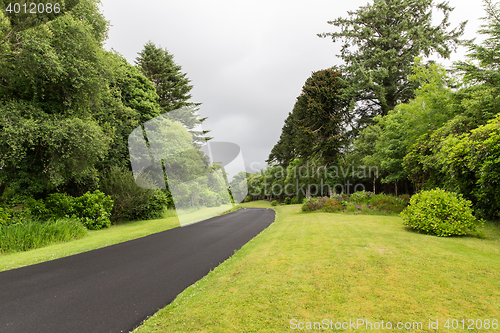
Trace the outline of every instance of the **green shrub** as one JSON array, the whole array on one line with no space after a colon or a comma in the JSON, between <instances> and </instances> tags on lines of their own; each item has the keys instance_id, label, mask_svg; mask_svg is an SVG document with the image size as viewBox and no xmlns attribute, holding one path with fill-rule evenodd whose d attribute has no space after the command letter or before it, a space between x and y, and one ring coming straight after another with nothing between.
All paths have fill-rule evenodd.
<instances>
[{"instance_id":1,"label":"green shrub","mask_svg":"<svg viewBox=\"0 0 500 333\"><path fill-rule=\"evenodd\" d=\"M343 208L340 202L337 201L333 199L329 199L324 203L323 207L323 211L328 212L337 212L342 210Z\"/></svg>"},{"instance_id":2,"label":"green shrub","mask_svg":"<svg viewBox=\"0 0 500 333\"><path fill-rule=\"evenodd\" d=\"M275 200L274 199L271 203L271 206L277 206L278 204L279 203Z\"/></svg>"},{"instance_id":3,"label":"green shrub","mask_svg":"<svg viewBox=\"0 0 500 333\"><path fill-rule=\"evenodd\" d=\"M291 204L291 198L290 197L286 197L284 200L284 204L287 205Z\"/></svg>"},{"instance_id":4,"label":"green shrub","mask_svg":"<svg viewBox=\"0 0 500 333\"><path fill-rule=\"evenodd\" d=\"M250 196L248 194L245 198L244 202L250 202L252 200Z\"/></svg>"},{"instance_id":5,"label":"green shrub","mask_svg":"<svg viewBox=\"0 0 500 333\"><path fill-rule=\"evenodd\" d=\"M462 196L452 192L448 192L440 189L433 189L435 190L423 191L413 196L410 201L410 205L400 214L406 226L425 233L440 236L464 235L469 231L475 231L478 221L473 215L471 207L472 203L468 200L465 200Z\"/></svg>"},{"instance_id":6,"label":"green shrub","mask_svg":"<svg viewBox=\"0 0 500 333\"><path fill-rule=\"evenodd\" d=\"M110 226L111 223L110 218L113 206L113 201L110 196L98 190L96 190L92 193L88 192L81 196L73 199L73 213L79 218L80 218L84 226L91 230L98 230Z\"/></svg>"},{"instance_id":7,"label":"green shrub","mask_svg":"<svg viewBox=\"0 0 500 333\"><path fill-rule=\"evenodd\" d=\"M291 200L291 204L297 204L299 203L299 199L298 196L294 196Z\"/></svg>"},{"instance_id":8,"label":"green shrub","mask_svg":"<svg viewBox=\"0 0 500 333\"><path fill-rule=\"evenodd\" d=\"M39 214L38 216L44 220L61 218L64 217L69 217L74 214L74 198L70 196L65 193L53 193L46 197L43 201L45 208L45 214Z\"/></svg>"},{"instance_id":9,"label":"green shrub","mask_svg":"<svg viewBox=\"0 0 500 333\"><path fill-rule=\"evenodd\" d=\"M312 197L305 201L305 202L302 207L302 211L313 211L322 209L324 204L330 199L327 197L322 197L318 198L314 197Z\"/></svg>"},{"instance_id":10,"label":"green shrub","mask_svg":"<svg viewBox=\"0 0 500 333\"><path fill-rule=\"evenodd\" d=\"M146 219L152 216L159 216L162 214L164 207L160 207L156 203L165 201L163 199L157 200L159 196L156 190L147 189L138 186L131 171L116 166L111 168L109 172L104 176L100 183L100 189L112 198L114 204L110 219L115 223L123 220ZM138 181L142 183L152 185L152 180L146 176L140 176ZM155 212L150 210L155 208ZM156 194L157 198L153 198Z\"/></svg>"},{"instance_id":11,"label":"green shrub","mask_svg":"<svg viewBox=\"0 0 500 333\"><path fill-rule=\"evenodd\" d=\"M333 199L334 199L340 202L344 201L348 201L350 197L348 194L344 193L340 194L334 194L332 198Z\"/></svg>"},{"instance_id":12,"label":"green shrub","mask_svg":"<svg viewBox=\"0 0 500 333\"><path fill-rule=\"evenodd\" d=\"M409 204L411 197L409 194L403 194L398 196L398 198L401 200L407 205Z\"/></svg>"},{"instance_id":13,"label":"green shrub","mask_svg":"<svg viewBox=\"0 0 500 333\"><path fill-rule=\"evenodd\" d=\"M65 219L51 220L43 223L31 220L25 223L20 223L7 226L0 226L0 252L9 252L24 251L48 245L54 243L67 241L84 237L86 234L86 229L77 218Z\"/></svg>"},{"instance_id":14,"label":"green shrub","mask_svg":"<svg viewBox=\"0 0 500 333\"><path fill-rule=\"evenodd\" d=\"M360 204L363 203L368 203L369 199L374 195L374 193L369 191L359 191L352 193L350 197L349 198L350 201Z\"/></svg>"},{"instance_id":15,"label":"green shrub","mask_svg":"<svg viewBox=\"0 0 500 333\"><path fill-rule=\"evenodd\" d=\"M389 213L394 213L398 214L406 208L407 204L404 200L393 196L382 194L378 194L371 197L369 202L372 207L377 210L382 212Z\"/></svg>"},{"instance_id":16,"label":"green shrub","mask_svg":"<svg viewBox=\"0 0 500 333\"><path fill-rule=\"evenodd\" d=\"M135 219L147 220L148 219L154 219L163 218L165 210L169 203L167 196L164 191L160 190L153 190L153 194L142 211L138 211L136 215L135 214ZM210 192L216 197L218 195L212 192Z\"/></svg>"},{"instance_id":17,"label":"green shrub","mask_svg":"<svg viewBox=\"0 0 500 333\"><path fill-rule=\"evenodd\" d=\"M349 205L346 207L346 211L349 212L356 212L357 210L357 208L353 205Z\"/></svg>"}]
</instances>

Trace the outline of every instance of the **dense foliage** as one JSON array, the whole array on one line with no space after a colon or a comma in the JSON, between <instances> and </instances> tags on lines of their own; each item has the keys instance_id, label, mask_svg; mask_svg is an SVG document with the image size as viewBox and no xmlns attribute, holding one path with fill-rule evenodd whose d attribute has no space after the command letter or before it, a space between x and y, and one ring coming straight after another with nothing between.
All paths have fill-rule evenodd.
<instances>
[{"instance_id":1,"label":"dense foliage","mask_svg":"<svg viewBox=\"0 0 500 333\"><path fill-rule=\"evenodd\" d=\"M99 0L60 1L61 11L56 15L14 15L6 11L2 1L0 16L0 225L27 223L34 219L44 221L74 217L89 229L99 229L124 219L158 218L162 216L165 206L173 203L170 190L149 190L138 187L132 175L128 144L128 138L132 131L145 122L180 107L196 107L201 104L190 102L190 81L167 51L149 42L139 54L136 65L131 65L118 53L103 49L109 25L101 12ZM197 132L192 129L202 121L193 108L183 124L192 131L191 135L200 142L207 140L205 131ZM187 136L191 137L184 127Z\"/></svg>"},{"instance_id":2,"label":"dense foliage","mask_svg":"<svg viewBox=\"0 0 500 333\"><path fill-rule=\"evenodd\" d=\"M448 31L449 24L449 14L454 10L446 3L434 4L432 0L377 0L354 11L348 11L349 18L338 18L328 23L341 29L337 32L320 34L319 37L331 37L334 42L343 41L340 57L345 63L346 70L350 75L350 90L356 95L356 99L359 103L357 112L362 123L374 116L386 114L398 104L407 102L414 97L415 83L408 80L408 75L411 74L415 58L435 52L443 57L448 58L451 52L457 45L465 27L465 22L455 29ZM442 12L443 17L439 25L433 25L433 9Z\"/></svg>"},{"instance_id":3,"label":"dense foliage","mask_svg":"<svg viewBox=\"0 0 500 333\"><path fill-rule=\"evenodd\" d=\"M473 214L470 201L464 199L459 195L439 189L423 191L411 197L410 204L401 214L405 225L422 232L443 237L455 235L464 235L469 231L475 231L478 222Z\"/></svg>"},{"instance_id":4,"label":"dense foliage","mask_svg":"<svg viewBox=\"0 0 500 333\"><path fill-rule=\"evenodd\" d=\"M398 199L420 191L441 188L458 193L472 202L475 215L495 220L500 217L499 165L500 147L499 137L500 85L498 62L500 55L500 7L491 0L485 0L485 23L479 31L486 38L481 44L459 40L465 24L449 31L449 16L453 9L445 3L436 4L431 0L379 0L350 12L348 18L339 18L329 23L339 28L338 32L322 34L333 38L334 42L343 41L340 57L345 64L334 69L342 85L330 82L331 90L315 89L305 107L300 107L305 91L322 71L315 72L306 82L294 108L285 121L280 139L269 156L270 165L264 171L248 176L251 199L287 200L301 202L304 198L329 196L333 198L340 193L351 197L353 202L365 203L369 201L372 208L395 211L405 206L391 198L364 198L352 193L368 190L395 194ZM455 63L452 71L433 61L425 61L423 57L435 53L447 58L459 43L468 47L467 60ZM329 100L329 96L336 96L338 109L332 107L341 117L322 118L315 106ZM441 12L443 18L439 25L434 26L431 19L433 12ZM327 140L322 140L321 133L328 133ZM312 201L305 208L316 205ZM339 133L344 140L337 140Z\"/></svg>"}]
</instances>

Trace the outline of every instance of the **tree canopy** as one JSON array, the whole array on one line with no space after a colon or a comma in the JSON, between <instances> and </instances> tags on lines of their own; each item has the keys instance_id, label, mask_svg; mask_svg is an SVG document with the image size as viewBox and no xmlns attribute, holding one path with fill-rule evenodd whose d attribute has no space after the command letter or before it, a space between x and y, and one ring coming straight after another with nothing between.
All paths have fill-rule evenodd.
<instances>
[{"instance_id":1,"label":"tree canopy","mask_svg":"<svg viewBox=\"0 0 500 333\"><path fill-rule=\"evenodd\" d=\"M328 23L340 29L340 31L319 34L320 37L331 37L334 42L343 41L341 52L338 56L344 61L350 80L350 89L357 97L357 113L361 124L378 115L385 115L399 103L406 103L412 98L417 87L415 83L408 80L408 76L411 72L416 57L424 55L428 56L434 52L447 59L460 41L459 38L463 33L466 22L462 22L459 27L449 30L449 15L453 9L446 2L435 4L433 0L378 0L361 7L357 10L348 12L349 18L338 18ZM433 10L441 11L444 16L438 25L432 25L432 16Z\"/></svg>"}]
</instances>

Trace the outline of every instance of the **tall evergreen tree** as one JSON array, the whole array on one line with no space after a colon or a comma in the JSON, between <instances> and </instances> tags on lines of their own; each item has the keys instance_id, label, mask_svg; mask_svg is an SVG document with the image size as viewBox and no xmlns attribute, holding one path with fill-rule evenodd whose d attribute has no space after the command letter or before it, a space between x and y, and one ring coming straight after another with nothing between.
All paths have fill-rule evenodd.
<instances>
[{"instance_id":1,"label":"tall evergreen tree","mask_svg":"<svg viewBox=\"0 0 500 333\"><path fill-rule=\"evenodd\" d=\"M346 88L346 83L340 71L336 67L315 72L307 79L300 96L298 97L292 113L288 117L283 128L280 140L273 149L267 162L277 162L287 166L290 161L296 158L307 160L311 159L327 164L335 162L341 152L350 119L351 100L342 93Z\"/></svg>"},{"instance_id":2,"label":"tall evergreen tree","mask_svg":"<svg viewBox=\"0 0 500 333\"><path fill-rule=\"evenodd\" d=\"M489 87L500 87L500 9L498 3L494 3L490 0L484 0L484 4L486 16L482 18L487 23L482 25L478 32L483 35L487 36L484 42L480 45L475 44L471 41L465 44L469 49L467 56L470 60L466 62L460 60L455 66L464 73L466 82L471 83L484 83Z\"/></svg>"},{"instance_id":3,"label":"tall evergreen tree","mask_svg":"<svg viewBox=\"0 0 500 333\"><path fill-rule=\"evenodd\" d=\"M169 112L183 108L188 111L176 115L181 121L191 132L196 141L201 142L211 139L203 137L208 131L197 131L196 126L202 123L206 118L199 118L197 113L200 103L189 102L192 87L186 73L181 72L182 67L174 62L173 57L167 50L156 46L152 41L145 44L144 48L136 59L136 64L143 72L154 84L159 97L158 102L163 112Z\"/></svg>"},{"instance_id":4,"label":"tall evergreen tree","mask_svg":"<svg viewBox=\"0 0 500 333\"><path fill-rule=\"evenodd\" d=\"M362 124L377 115L384 115L398 104L406 102L413 98L416 85L407 79L414 64L414 59L418 56L428 56L432 53L436 53L445 58L449 58L450 54L456 47L463 32L466 22L463 22L456 28L448 32L449 22L449 15L453 10L446 2L434 4L433 0L375 0L374 2L361 7L357 10L348 12L349 18L338 18L327 23L339 28L340 32L335 32L319 34L320 37L331 37L334 42L343 41L340 57L345 63L347 72L351 74L351 89L357 96L357 105L356 114L360 118L358 122ZM444 16L440 23L436 26L432 24L432 9L440 10Z\"/></svg>"}]
</instances>

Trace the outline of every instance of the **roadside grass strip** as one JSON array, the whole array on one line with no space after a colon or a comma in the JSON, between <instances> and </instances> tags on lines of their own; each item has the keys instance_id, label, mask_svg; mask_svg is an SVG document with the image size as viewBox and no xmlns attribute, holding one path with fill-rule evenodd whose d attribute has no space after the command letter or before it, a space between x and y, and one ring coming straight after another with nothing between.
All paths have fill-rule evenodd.
<instances>
[{"instance_id":1,"label":"roadside grass strip","mask_svg":"<svg viewBox=\"0 0 500 333\"><path fill-rule=\"evenodd\" d=\"M471 319L491 322L500 318L500 229L491 223L484 228L486 238L464 237L441 238L417 233L403 226L398 216L356 215L337 213L301 213L300 205L276 206L277 216L275 222L202 279L185 290L170 304L156 313L133 332L287 332L296 331L310 323L334 324L362 320L366 323L392 322L393 328L399 323L423 323L403 331L420 332L436 332L429 327L429 320L439 323L439 330L445 330L446 320L467 320ZM359 326L356 331L371 332L369 326ZM452 332L471 331L459 328ZM345 331L329 327L329 331ZM250 203L254 208L262 203ZM384 329L389 332L397 329Z\"/></svg>"},{"instance_id":2,"label":"roadside grass strip","mask_svg":"<svg viewBox=\"0 0 500 333\"><path fill-rule=\"evenodd\" d=\"M7 253L0 254L0 271L3 271L72 255L100 248L119 243L153 234L179 226L179 223L174 211L170 210L165 213L164 219L138 221L124 222L117 225L113 225L109 228L98 230L89 230L86 236L80 239L68 242L55 244L23 252Z\"/></svg>"}]
</instances>

